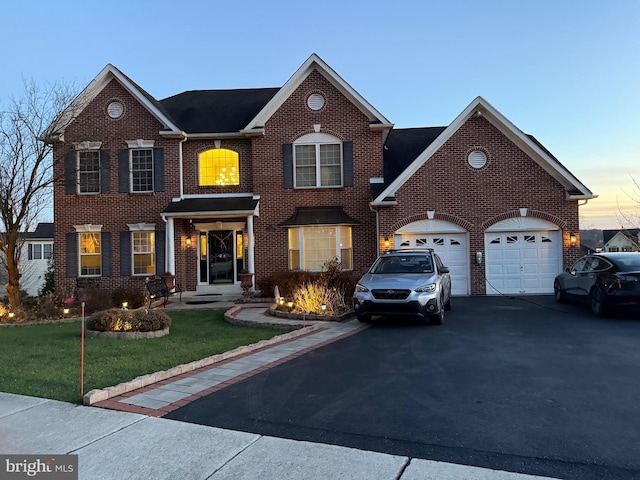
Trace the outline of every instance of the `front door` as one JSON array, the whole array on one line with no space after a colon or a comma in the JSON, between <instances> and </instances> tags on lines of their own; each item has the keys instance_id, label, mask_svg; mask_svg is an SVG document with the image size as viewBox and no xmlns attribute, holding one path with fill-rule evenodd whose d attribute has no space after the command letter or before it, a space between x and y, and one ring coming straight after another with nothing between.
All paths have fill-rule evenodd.
<instances>
[{"instance_id":1,"label":"front door","mask_svg":"<svg viewBox=\"0 0 640 480\"><path fill-rule=\"evenodd\" d=\"M212 231L208 232L209 260L209 284L229 284L234 282L234 242L235 240L234 231L230 230Z\"/></svg>"}]
</instances>

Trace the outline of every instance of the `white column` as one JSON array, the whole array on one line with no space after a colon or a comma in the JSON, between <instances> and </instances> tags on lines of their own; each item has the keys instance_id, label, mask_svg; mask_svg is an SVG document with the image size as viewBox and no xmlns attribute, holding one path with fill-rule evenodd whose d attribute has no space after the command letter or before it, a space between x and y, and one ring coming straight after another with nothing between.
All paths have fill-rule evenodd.
<instances>
[{"instance_id":1,"label":"white column","mask_svg":"<svg viewBox=\"0 0 640 480\"><path fill-rule=\"evenodd\" d=\"M170 272L175 275L175 246L174 235L175 237L174 228L174 219L169 217L166 221L166 235L165 248L166 252L165 261L165 271Z\"/></svg>"},{"instance_id":2,"label":"white column","mask_svg":"<svg viewBox=\"0 0 640 480\"><path fill-rule=\"evenodd\" d=\"M254 236L253 215L247 216L248 247L248 254L247 259L248 263L247 267L249 272L255 274L254 253ZM255 283L255 277L254 280Z\"/></svg>"}]
</instances>

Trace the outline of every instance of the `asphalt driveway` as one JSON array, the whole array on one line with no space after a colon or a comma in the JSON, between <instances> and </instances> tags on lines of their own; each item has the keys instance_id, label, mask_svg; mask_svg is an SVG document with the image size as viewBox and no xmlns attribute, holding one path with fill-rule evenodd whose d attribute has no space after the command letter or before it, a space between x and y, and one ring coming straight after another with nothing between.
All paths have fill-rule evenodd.
<instances>
[{"instance_id":1,"label":"asphalt driveway","mask_svg":"<svg viewBox=\"0 0 640 480\"><path fill-rule=\"evenodd\" d=\"M190 422L274 436L334 444L416 457L525 473L577 479L640 478L640 320L631 317L600 319L591 316L586 309L569 305L557 305L551 297L456 297L443 326L430 326L415 322L386 319L356 335L324 347L177 409L164 417Z\"/></svg>"}]
</instances>

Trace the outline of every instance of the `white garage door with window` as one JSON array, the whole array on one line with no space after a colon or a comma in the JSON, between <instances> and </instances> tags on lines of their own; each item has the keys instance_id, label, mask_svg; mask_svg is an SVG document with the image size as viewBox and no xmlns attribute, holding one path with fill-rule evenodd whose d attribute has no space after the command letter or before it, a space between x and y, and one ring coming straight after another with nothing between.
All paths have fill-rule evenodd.
<instances>
[{"instance_id":1,"label":"white garage door with window","mask_svg":"<svg viewBox=\"0 0 640 480\"><path fill-rule=\"evenodd\" d=\"M520 217L499 222L486 230L485 237L486 294L553 294L553 283L555 276L562 271L562 236L559 227L545 220L526 217Z\"/></svg>"},{"instance_id":2,"label":"white garage door with window","mask_svg":"<svg viewBox=\"0 0 640 480\"><path fill-rule=\"evenodd\" d=\"M398 249L407 248L432 248L440 257L444 265L450 268L453 295L469 295L469 260L467 233L463 228L453 223L436 220L423 220L406 225L396 232L394 238L394 248Z\"/></svg>"}]
</instances>

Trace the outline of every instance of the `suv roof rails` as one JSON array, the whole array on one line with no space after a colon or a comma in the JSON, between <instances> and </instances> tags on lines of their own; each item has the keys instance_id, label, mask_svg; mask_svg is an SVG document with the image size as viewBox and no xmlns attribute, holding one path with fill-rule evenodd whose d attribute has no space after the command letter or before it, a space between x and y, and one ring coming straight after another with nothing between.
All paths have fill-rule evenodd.
<instances>
[{"instance_id":1,"label":"suv roof rails","mask_svg":"<svg viewBox=\"0 0 640 480\"><path fill-rule=\"evenodd\" d=\"M426 248L409 248L393 249L387 250L384 254L384 255L388 254L399 253L416 253L433 252L434 250L433 248L429 248L425 247Z\"/></svg>"}]
</instances>

